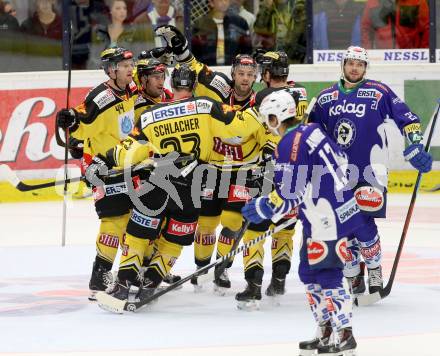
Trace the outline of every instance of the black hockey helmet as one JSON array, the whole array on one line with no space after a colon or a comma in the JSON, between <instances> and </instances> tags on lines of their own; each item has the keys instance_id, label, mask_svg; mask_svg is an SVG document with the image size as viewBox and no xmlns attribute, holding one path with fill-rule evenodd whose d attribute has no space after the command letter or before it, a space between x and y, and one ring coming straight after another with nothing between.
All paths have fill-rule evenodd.
<instances>
[{"instance_id":1,"label":"black hockey helmet","mask_svg":"<svg viewBox=\"0 0 440 356\"><path fill-rule=\"evenodd\" d=\"M167 69L165 64L161 63L158 59L152 58L148 58L146 59L142 59L137 62L137 67L136 65L138 76L139 78L153 74L160 74L164 73L166 74Z\"/></svg>"},{"instance_id":2,"label":"black hockey helmet","mask_svg":"<svg viewBox=\"0 0 440 356\"><path fill-rule=\"evenodd\" d=\"M173 88L184 88L190 90L194 88L196 81L197 76L195 71L191 67L186 64L178 64L174 69L171 76L171 84Z\"/></svg>"},{"instance_id":3,"label":"black hockey helmet","mask_svg":"<svg viewBox=\"0 0 440 356\"><path fill-rule=\"evenodd\" d=\"M108 74L109 67L117 68L117 64L122 61L129 59L133 59L133 53L125 48L119 47L110 47L101 52L101 61L103 65L104 71Z\"/></svg>"},{"instance_id":4,"label":"black hockey helmet","mask_svg":"<svg viewBox=\"0 0 440 356\"><path fill-rule=\"evenodd\" d=\"M238 66L249 66L255 69L255 71L257 67L257 63L256 61L252 56L245 54L240 54L236 55L232 62L231 71L231 75L233 75L235 70Z\"/></svg>"},{"instance_id":5,"label":"black hockey helmet","mask_svg":"<svg viewBox=\"0 0 440 356\"><path fill-rule=\"evenodd\" d=\"M288 76L289 72L289 67L288 58L287 54L283 51L270 51L258 57L258 63L260 66L260 72L262 76L263 76L267 69L272 76L281 77Z\"/></svg>"}]
</instances>

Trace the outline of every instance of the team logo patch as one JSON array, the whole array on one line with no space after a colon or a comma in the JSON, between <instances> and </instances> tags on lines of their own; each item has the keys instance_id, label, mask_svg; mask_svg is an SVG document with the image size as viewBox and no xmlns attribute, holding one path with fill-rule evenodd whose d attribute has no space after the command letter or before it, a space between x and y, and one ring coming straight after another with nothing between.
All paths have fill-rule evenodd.
<instances>
[{"instance_id":1,"label":"team logo patch","mask_svg":"<svg viewBox=\"0 0 440 356\"><path fill-rule=\"evenodd\" d=\"M119 116L118 118L120 130L120 139L124 139L130 134L134 127L134 110L130 110L130 111L124 113L120 115Z\"/></svg>"},{"instance_id":2,"label":"team logo patch","mask_svg":"<svg viewBox=\"0 0 440 356\"><path fill-rule=\"evenodd\" d=\"M249 193L249 189L247 187L235 185L230 185L228 198L228 202L246 202L252 198Z\"/></svg>"},{"instance_id":3,"label":"team logo patch","mask_svg":"<svg viewBox=\"0 0 440 356\"><path fill-rule=\"evenodd\" d=\"M211 82L210 83L211 86L219 91L224 98L227 98L229 95L231 91L231 87L227 82L225 79L218 75L215 75Z\"/></svg>"},{"instance_id":4,"label":"team logo patch","mask_svg":"<svg viewBox=\"0 0 440 356\"><path fill-rule=\"evenodd\" d=\"M339 146L343 148L347 148L350 147L356 138L356 128L354 124L351 120L346 119L342 119L337 121L334 130L334 136Z\"/></svg>"},{"instance_id":5,"label":"team logo patch","mask_svg":"<svg viewBox=\"0 0 440 356\"><path fill-rule=\"evenodd\" d=\"M190 222L192 223L178 221L171 218L168 225L167 233L168 233L172 235L182 236L189 235L193 234L195 231L197 226L197 222Z\"/></svg>"},{"instance_id":6,"label":"team logo patch","mask_svg":"<svg viewBox=\"0 0 440 356\"><path fill-rule=\"evenodd\" d=\"M110 89L108 89L98 94L93 100L98 107L100 109L101 109L113 102L116 99L114 95Z\"/></svg>"},{"instance_id":7,"label":"team logo patch","mask_svg":"<svg viewBox=\"0 0 440 356\"><path fill-rule=\"evenodd\" d=\"M327 257L328 253L328 248L327 244L323 241L321 241L309 239L307 242L307 251L308 261L310 265L315 265L319 263L325 259Z\"/></svg>"},{"instance_id":8,"label":"team logo patch","mask_svg":"<svg viewBox=\"0 0 440 356\"><path fill-rule=\"evenodd\" d=\"M352 258L352 255L348 252L347 245L347 239L348 238L344 237L337 242L335 247L337 256L339 257L342 263L344 263Z\"/></svg>"},{"instance_id":9,"label":"team logo patch","mask_svg":"<svg viewBox=\"0 0 440 356\"><path fill-rule=\"evenodd\" d=\"M213 103L207 100L201 99L202 100L197 100L196 103L198 113L210 113L212 108Z\"/></svg>"},{"instance_id":10,"label":"team logo patch","mask_svg":"<svg viewBox=\"0 0 440 356\"><path fill-rule=\"evenodd\" d=\"M379 211L383 207L384 203L384 197L382 192L378 188L370 186L363 186L355 189L355 197L358 205L361 210L369 212L374 212Z\"/></svg>"}]
</instances>

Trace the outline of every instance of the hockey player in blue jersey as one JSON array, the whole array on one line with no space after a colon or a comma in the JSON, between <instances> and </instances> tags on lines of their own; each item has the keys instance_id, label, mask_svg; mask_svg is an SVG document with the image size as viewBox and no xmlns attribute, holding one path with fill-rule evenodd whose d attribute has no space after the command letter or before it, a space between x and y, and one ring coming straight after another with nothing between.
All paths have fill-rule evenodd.
<instances>
[{"instance_id":1,"label":"hockey player in blue jersey","mask_svg":"<svg viewBox=\"0 0 440 356\"><path fill-rule=\"evenodd\" d=\"M410 145L403 151L404 159L421 172L430 172L432 164L432 156L423 150L420 120L398 96L386 84L365 78L369 62L366 50L360 47L350 46L344 54L341 63L341 78L339 82L321 92L314 108L309 117L309 122L317 122L348 156L350 169L348 190L353 188L358 205L368 221L363 230L356 237L348 242L349 259L343 274L349 279L353 294L364 294L365 288L362 257L368 270L368 285L370 294L381 291L383 284L381 263L382 255L378 230L374 219L386 217L388 143L385 128L385 119L393 120Z\"/></svg>"},{"instance_id":2,"label":"hockey player in blue jersey","mask_svg":"<svg viewBox=\"0 0 440 356\"><path fill-rule=\"evenodd\" d=\"M344 262L347 255L346 245L348 236L363 226L365 220L358 207L352 191L344 188L348 182L346 175L347 159L345 155L338 147L322 130L318 124L302 124L296 117L296 104L290 93L283 91L278 91L266 96L261 105L259 111L269 129L274 133L283 136L274 153L275 162L274 189L269 195L250 200L242 210L243 216L255 224L268 219L276 221L294 207L299 207L299 218L303 225L303 234L300 252L299 277L305 285L307 298L318 327L317 338L300 343L300 355L312 355L317 353L321 355L354 355L356 344L352 331L352 299L346 280L343 275Z\"/></svg>"}]
</instances>

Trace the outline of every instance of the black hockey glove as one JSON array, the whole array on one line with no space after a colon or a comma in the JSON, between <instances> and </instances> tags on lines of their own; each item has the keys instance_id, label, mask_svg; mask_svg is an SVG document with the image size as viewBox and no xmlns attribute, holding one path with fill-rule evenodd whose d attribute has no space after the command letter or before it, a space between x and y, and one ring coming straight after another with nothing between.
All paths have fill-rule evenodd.
<instances>
[{"instance_id":1,"label":"black hockey glove","mask_svg":"<svg viewBox=\"0 0 440 356\"><path fill-rule=\"evenodd\" d=\"M107 176L109 170L113 165L103 156L99 154L93 157L91 164L86 168L85 176L86 180L94 186L101 186L105 183L102 181L103 177Z\"/></svg>"},{"instance_id":2,"label":"black hockey glove","mask_svg":"<svg viewBox=\"0 0 440 356\"><path fill-rule=\"evenodd\" d=\"M69 138L69 151L73 159L81 159L83 156L84 141L80 140L77 139L71 136Z\"/></svg>"},{"instance_id":3,"label":"black hockey glove","mask_svg":"<svg viewBox=\"0 0 440 356\"><path fill-rule=\"evenodd\" d=\"M158 27L155 31L156 35L163 37L167 44L171 49L174 54L175 54L178 61L185 61L189 58L191 54L188 48L188 42L184 35L180 31L179 29L174 26L170 25L164 25Z\"/></svg>"},{"instance_id":4,"label":"black hockey glove","mask_svg":"<svg viewBox=\"0 0 440 356\"><path fill-rule=\"evenodd\" d=\"M72 128L78 124L78 122L75 111L72 109L62 109L57 113L56 117L56 121L57 127L60 127L64 129L71 128Z\"/></svg>"},{"instance_id":5,"label":"black hockey glove","mask_svg":"<svg viewBox=\"0 0 440 356\"><path fill-rule=\"evenodd\" d=\"M138 56L138 60L153 58L157 59L158 60L162 63L168 66L172 65L173 57L173 55L170 48L168 47L157 47L150 50L145 50L141 52Z\"/></svg>"}]
</instances>

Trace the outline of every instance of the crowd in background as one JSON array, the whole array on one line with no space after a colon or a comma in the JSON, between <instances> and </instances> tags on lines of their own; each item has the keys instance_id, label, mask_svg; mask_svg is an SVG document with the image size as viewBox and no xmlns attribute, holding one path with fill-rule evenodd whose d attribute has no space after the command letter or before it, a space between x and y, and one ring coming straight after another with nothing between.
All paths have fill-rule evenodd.
<instances>
[{"instance_id":1,"label":"crowd in background","mask_svg":"<svg viewBox=\"0 0 440 356\"><path fill-rule=\"evenodd\" d=\"M274 50L285 50L291 63L305 63L307 41L306 36L306 0L193 0L191 21L192 51L199 60L209 65L229 65L236 54L252 53L257 49ZM429 11L428 0L313 0L313 49L343 49L350 45L359 45L369 49L410 48L429 48ZM183 30L183 0L72 0L71 15L73 23L73 41L72 60L74 69L95 69L100 67L99 54L103 49L113 45L123 46L137 53L143 50L163 45L160 38L154 36L154 29L161 24L171 24ZM62 33L61 0L0 0L0 71L51 70L62 70Z\"/></svg>"}]
</instances>

